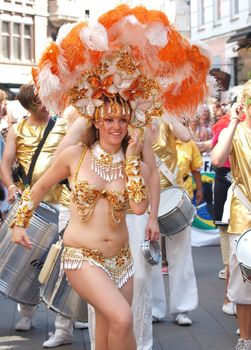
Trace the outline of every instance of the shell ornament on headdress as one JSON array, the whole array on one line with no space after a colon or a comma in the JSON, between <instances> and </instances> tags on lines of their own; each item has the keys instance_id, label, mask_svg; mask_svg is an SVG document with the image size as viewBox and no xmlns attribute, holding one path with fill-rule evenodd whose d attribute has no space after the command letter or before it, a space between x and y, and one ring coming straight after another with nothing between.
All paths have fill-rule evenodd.
<instances>
[{"instance_id":1,"label":"shell ornament on headdress","mask_svg":"<svg viewBox=\"0 0 251 350\"><path fill-rule=\"evenodd\" d=\"M32 71L34 81L41 101L51 113L61 114L68 105L74 105L80 113L89 119L93 119L103 113L104 97L111 98L118 94L130 106L130 124L135 127L140 127L151 123L154 118L168 116L189 119L194 118L198 109L212 92L215 78L208 76L211 62L207 49L198 44L193 44L183 37L179 33L169 22L164 12L153 10L148 10L142 6L131 8L126 5L121 5L104 14L94 24L82 22L64 25L60 28L56 42L51 42L43 53L37 66Z\"/></svg>"}]
</instances>

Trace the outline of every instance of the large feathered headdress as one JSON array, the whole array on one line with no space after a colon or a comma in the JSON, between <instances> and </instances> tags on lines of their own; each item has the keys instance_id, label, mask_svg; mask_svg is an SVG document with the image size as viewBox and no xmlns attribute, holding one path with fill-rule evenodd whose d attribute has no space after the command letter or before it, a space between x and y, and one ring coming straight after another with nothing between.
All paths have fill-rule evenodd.
<instances>
[{"instance_id":1,"label":"large feathered headdress","mask_svg":"<svg viewBox=\"0 0 251 350\"><path fill-rule=\"evenodd\" d=\"M210 58L207 50L198 44L193 44L183 37L179 33L169 22L165 14L161 11L149 10L141 6L130 8L126 5L121 5L102 15L96 23L79 22L74 24L65 24L60 28L56 42L51 42L42 55L37 67L33 69L32 73L41 101L51 112L60 114L66 106L72 104L86 117L92 119L96 109L101 107L104 102L104 97L112 97L118 93L129 104L132 112L131 124L137 127L151 122L152 118L168 115L183 118L193 118L199 106L203 104L209 93L213 78L209 76Z\"/></svg>"}]
</instances>

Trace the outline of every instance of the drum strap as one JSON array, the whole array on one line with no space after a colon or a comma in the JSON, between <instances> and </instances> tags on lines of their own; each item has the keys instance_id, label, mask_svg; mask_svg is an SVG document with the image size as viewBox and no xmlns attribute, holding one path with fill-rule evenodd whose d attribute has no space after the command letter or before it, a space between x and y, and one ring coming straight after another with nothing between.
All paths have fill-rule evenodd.
<instances>
[{"instance_id":1,"label":"drum strap","mask_svg":"<svg viewBox=\"0 0 251 350\"><path fill-rule=\"evenodd\" d=\"M237 197L240 201L248 210L249 211L251 212L251 202L249 200L238 185L239 184L235 183L234 186L233 190L235 193Z\"/></svg>"},{"instance_id":2,"label":"drum strap","mask_svg":"<svg viewBox=\"0 0 251 350\"><path fill-rule=\"evenodd\" d=\"M35 165L42 148L50 132L53 128L55 124L55 119L51 118L50 119L47 125L42 138L36 149L35 153L33 155L29 169L28 173L27 175L23 174L22 177L23 184L26 186L29 186L31 182L32 177Z\"/></svg>"},{"instance_id":3,"label":"drum strap","mask_svg":"<svg viewBox=\"0 0 251 350\"><path fill-rule=\"evenodd\" d=\"M175 175L176 171L175 173L172 173L172 172L160 158L161 157L157 157L159 156L155 154L155 158L156 160L157 166L161 172L169 181L173 186L177 186Z\"/></svg>"}]
</instances>

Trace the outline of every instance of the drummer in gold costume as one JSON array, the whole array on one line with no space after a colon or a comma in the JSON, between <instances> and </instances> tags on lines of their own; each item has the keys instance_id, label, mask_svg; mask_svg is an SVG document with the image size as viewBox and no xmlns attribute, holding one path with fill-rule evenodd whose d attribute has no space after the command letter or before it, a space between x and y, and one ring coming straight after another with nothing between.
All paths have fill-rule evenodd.
<instances>
[{"instance_id":1,"label":"drummer in gold costume","mask_svg":"<svg viewBox=\"0 0 251 350\"><path fill-rule=\"evenodd\" d=\"M203 160L200 152L196 144L192 139L188 142L183 142L177 139L176 142L176 147L178 159L177 163L179 174L179 176L183 179L184 183L184 187L188 194L191 199L193 199L193 178L195 183L196 189L196 204L199 204L203 199L203 192L201 178L200 170L203 164Z\"/></svg>"},{"instance_id":2,"label":"drummer in gold costume","mask_svg":"<svg viewBox=\"0 0 251 350\"><path fill-rule=\"evenodd\" d=\"M251 283L244 282L236 256L236 244L241 234L251 228L251 214L250 210L251 202L251 105L251 79L243 87L243 92L241 104L234 104L231 109L230 125L221 132L218 143L212 151L212 161L215 166L222 166L229 155L230 156L231 168L233 179L233 194L231 202L230 215L230 220L228 228L230 247L230 261L229 265L230 277L228 286L227 295L230 301L236 304L238 324L240 329L240 338L235 349L240 349L251 350ZM241 122L242 114L243 110L246 115L245 121Z\"/></svg>"},{"instance_id":3,"label":"drummer in gold costume","mask_svg":"<svg viewBox=\"0 0 251 350\"><path fill-rule=\"evenodd\" d=\"M24 185L21 179L15 184L11 172L13 163L16 159L22 168L24 175L28 173L32 158L35 151L42 138L50 117L48 112L42 105L39 99L35 94L33 85L23 85L20 89L18 98L22 105L30 112L30 116L16 124L13 124L8 133L5 150L1 164L2 179L8 189L8 200L11 202L15 201L16 193L24 191ZM33 185L44 173L50 166L53 154L59 143L66 133L67 123L64 119L58 119L49 134L42 148L35 165L31 181ZM64 229L69 216L69 200L70 192L65 185L56 185L49 191L44 199L44 201L56 207L59 211L59 230ZM15 329L25 331L35 326L35 322L34 315L36 307L19 304L20 312L22 316L21 320L16 325ZM61 328L64 328L68 339L73 331L69 325L70 320L63 318L61 316Z\"/></svg>"},{"instance_id":4,"label":"drummer in gold costume","mask_svg":"<svg viewBox=\"0 0 251 350\"><path fill-rule=\"evenodd\" d=\"M173 316L174 322L181 326L193 324L186 312L194 310L197 306L198 302L197 285L194 270L191 247L191 227L187 226L184 230L172 236L172 239L166 238L165 243L166 253L168 261L168 265L170 286L170 312ZM177 168L177 163L176 138L185 142L189 141L191 137L189 130L176 120L166 125L163 121L154 132L154 140L153 148L155 153L174 175L178 186L184 187L184 183L182 177ZM160 172L161 182L161 190L172 186L168 179ZM157 304L152 307L158 308ZM154 292L159 289L155 288Z\"/></svg>"}]
</instances>

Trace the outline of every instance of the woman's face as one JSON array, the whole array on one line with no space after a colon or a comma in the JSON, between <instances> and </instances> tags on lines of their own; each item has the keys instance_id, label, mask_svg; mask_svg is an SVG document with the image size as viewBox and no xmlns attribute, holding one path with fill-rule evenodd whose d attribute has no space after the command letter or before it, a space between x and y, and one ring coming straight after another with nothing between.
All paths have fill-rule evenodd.
<instances>
[{"instance_id":1,"label":"woman's face","mask_svg":"<svg viewBox=\"0 0 251 350\"><path fill-rule=\"evenodd\" d=\"M128 123L125 117L121 117L115 116L111 114L112 115L107 115L103 117L101 121L95 123L96 128L99 130L99 136L100 142L115 146L120 146L124 138L127 134Z\"/></svg>"},{"instance_id":2,"label":"woman's face","mask_svg":"<svg viewBox=\"0 0 251 350\"><path fill-rule=\"evenodd\" d=\"M199 121L199 123L202 125L204 125L208 123L209 119L209 114L206 112L205 112L200 116Z\"/></svg>"}]
</instances>

